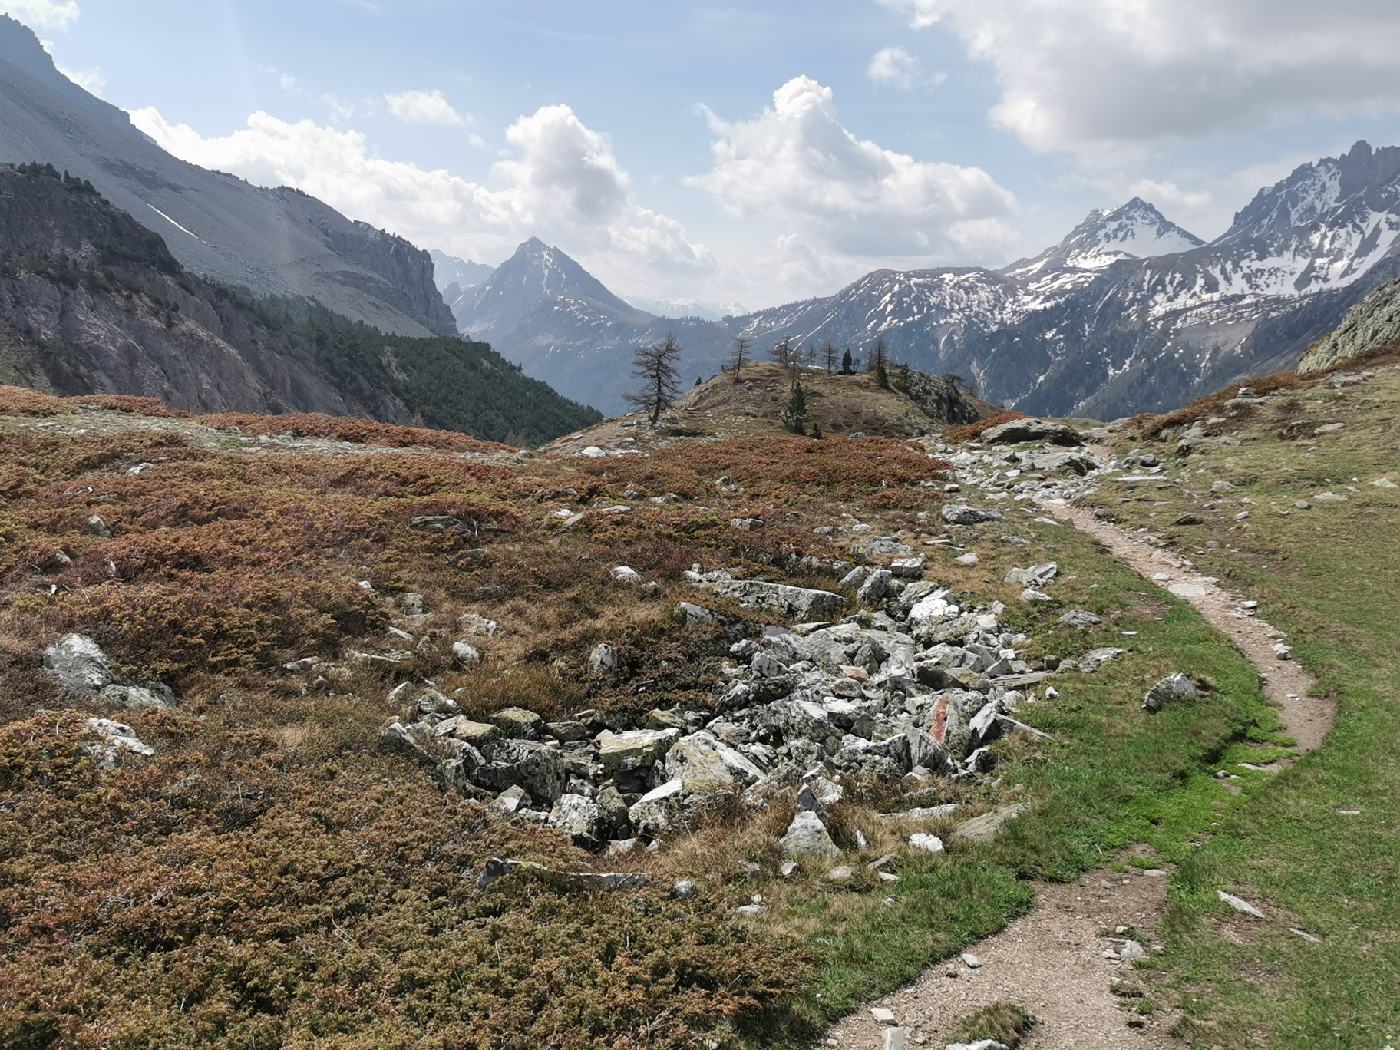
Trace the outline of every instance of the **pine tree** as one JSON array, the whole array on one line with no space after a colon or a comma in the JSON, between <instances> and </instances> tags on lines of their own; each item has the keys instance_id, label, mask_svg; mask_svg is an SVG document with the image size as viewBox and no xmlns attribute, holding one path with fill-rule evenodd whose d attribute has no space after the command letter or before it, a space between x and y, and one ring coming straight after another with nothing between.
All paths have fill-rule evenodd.
<instances>
[{"instance_id":1,"label":"pine tree","mask_svg":"<svg viewBox=\"0 0 1400 1050\"><path fill-rule=\"evenodd\" d=\"M827 340L822 349L822 357L825 370L828 374L834 373L837 357L837 349L832 341Z\"/></svg>"},{"instance_id":2,"label":"pine tree","mask_svg":"<svg viewBox=\"0 0 1400 1050\"><path fill-rule=\"evenodd\" d=\"M882 336L878 337L870 358L871 371L875 374L877 385L883 388L889 388L888 361L888 352Z\"/></svg>"},{"instance_id":3,"label":"pine tree","mask_svg":"<svg viewBox=\"0 0 1400 1050\"><path fill-rule=\"evenodd\" d=\"M744 336L739 336L734 339L734 345L726 365L734 374L734 381L739 383L743 365L750 360L751 339Z\"/></svg>"},{"instance_id":4,"label":"pine tree","mask_svg":"<svg viewBox=\"0 0 1400 1050\"><path fill-rule=\"evenodd\" d=\"M851 352L848 347L844 352L840 372L844 375L849 375L853 374L854 370L853 360Z\"/></svg>"},{"instance_id":5,"label":"pine tree","mask_svg":"<svg viewBox=\"0 0 1400 1050\"><path fill-rule=\"evenodd\" d=\"M806 434L808 415L805 392L799 380L794 379L788 403L780 415L781 420L788 429L795 434Z\"/></svg>"},{"instance_id":6,"label":"pine tree","mask_svg":"<svg viewBox=\"0 0 1400 1050\"><path fill-rule=\"evenodd\" d=\"M662 343L651 345L639 345L634 352L633 376L642 381L639 392L624 395L626 402L648 415L651 424L655 427L661 413L676 401L679 391L677 366L682 350L673 335L669 334Z\"/></svg>"}]
</instances>

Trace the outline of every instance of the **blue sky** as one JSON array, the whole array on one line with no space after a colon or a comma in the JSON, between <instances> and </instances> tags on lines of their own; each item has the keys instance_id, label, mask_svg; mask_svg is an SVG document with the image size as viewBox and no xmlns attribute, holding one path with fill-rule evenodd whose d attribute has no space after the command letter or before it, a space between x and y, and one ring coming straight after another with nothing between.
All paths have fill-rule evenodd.
<instances>
[{"instance_id":1,"label":"blue sky","mask_svg":"<svg viewBox=\"0 0 1400 1050\"><path fill-rule=\"evenodd\" d=\"M1400 37L1400 4L1355 0L1332 5L1272 0L782 0L760 4L413 0L18 0L1 6L35 27L63 69L97 89L176 154L265 183L295 183L350 214L451 253L495 264L532 233L565 248L621 293L758 306L832 290L877 265L1002 264L1060 238L1093 207L1112 206L1138 193L1200 236L1215 236L1256 189L1306 160L1342 149L1361 136L1376 144L1400 142L1400 76L1387 43Z\"/></svg>"}]
</instances>

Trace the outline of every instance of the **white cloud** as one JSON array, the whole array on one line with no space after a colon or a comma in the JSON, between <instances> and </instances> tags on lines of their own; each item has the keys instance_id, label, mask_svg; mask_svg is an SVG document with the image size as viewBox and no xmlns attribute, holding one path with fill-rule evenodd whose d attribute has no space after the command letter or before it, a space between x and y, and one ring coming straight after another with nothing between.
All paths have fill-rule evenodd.
<instances>
[{"instance_id":1,"label":"white cloud","mask_svg":"<svg viewBox=\"0 0 1400 1050\"><path fill-rule=\"evenodd\" d=\"M484 183L378 156L361 132L320 125L310 120L288 122L261 111L251 114L244 127L224 136L206 137L187 125L168 121L153 107L131 112L133 123L171 153L201 166L233 172L258 185L287 185L301 189L351 216L397 232L419 245L489 262L503 258L532 234L559 245L596 269L600 277L641 293L672 288L665 282L709 270L714 264L706 248L691 241L679 223L640 204L607 139L583 124L568 106L547 106L514 122L506 132L507 155L495 164Z\"/></svg>"},{"instance_id":2,"label":"white cloud","mask_svg":"<svg viewBox=\"0 0 1400 1050\"><path fill-rule=\"evenodd\" d=\"M442 125L463 125L471 123L470 117L457 111L443 95L440 90L435 89L431 91L411 90L388 94L385 97L392 115L403 122Z\"/></svg>"},{"instance_id":3,"label":"white cloud","mask_svg":"<svg viewBox=\"0 0 1400 1050\"><path fill-rule=\"evenodd\" d=\"M70 69L56 62L56 67L61 74L91 94L101 97L106 87L105 77L100 68L81 70Z\"/></svg>"},{"instance_id":4,"label":"white cloud","mask_svg":"<svg viewBox=\"0 0 1400 1050\"><path fill-rule=\"evenodd\" d=\"M916 29L942 25L959 37L970 56L991 65L1001 90L991 118L1035 149L1089 153L1162 139L1192 139L1302 116L1352 114L1359 110L1400 112L1400 64L1395 61L1394 41L1400 38L1400 5L1391 0L1356 0L1328 5L1306 0L1041 0L879 0L883 5L904 13Z\"/></svg>"},{"instance_id":5,"label":"white cloud","mask_svg":"<svg viewBox=\"0 0 1400 1050\"><path fill-rule=\"evenodd\" d=\"M872 57L867 69L867 77L876 83L888 84L908 91L916 86L921 77L921 64L918 58L902 47L893 46L880 49Z\"/></svg>"},{"instance_id":6,"label":"white cloud","mask_svg":"<svg viewBox=\"0 0 1400 1050\"><path fill-rule=\"evenodd\" d=\"M799 75L775 91L772 106L749 120L727 121L703 109L713 136L711 170L686 181L708 192L727 212L759 222L772 221L806 242L857 258L915 257L925 262L982 260L1004 249L1012 235L1003 219L1015 208L1015 198L980 168L919 160L855 137L837 119L832 91L809 77Z\"/></svg>"},{"instance_id":7,"label":"white cloud","mask_svg":"<svg viewBox=\"0 0 1400 1050\"><path fill-rule=\"evenodd\" d=\"M15 19L33 28L64 30L80 16L79 4L74 0L9 0L0 4L0 13L9 14Z\"/></svg>"}]
</instances>

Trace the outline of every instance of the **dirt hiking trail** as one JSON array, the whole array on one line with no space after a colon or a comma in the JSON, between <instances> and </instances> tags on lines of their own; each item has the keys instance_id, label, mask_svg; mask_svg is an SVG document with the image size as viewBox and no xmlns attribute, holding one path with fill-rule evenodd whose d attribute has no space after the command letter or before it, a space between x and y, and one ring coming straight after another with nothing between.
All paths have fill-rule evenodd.
<instances>
[{"instance_id":1,"label":"dirt hiking trail","mask_svg":"<svg viewBox=\"0 0 1400 1050\"><path fill-rule=\"evenodd\" d=\"M943 1048L956 1021L979 1007L1009 1000L1029 1010L1038 1020L1023 1050L1157 1050L1185 1045L1168 1033L1172 1020L1167 1010L1139 1018L1112 992L1115 981L1133 982L1133 966L1123 956L1127 939L1114 934L1118 927L1133 927L1148 938L1159 928L1170 871L1130 868L1126 874L1109 868L1088 872L1072 884L1037 883L1034 909L969 950L980 964L976 969L957 958L933 966L914 984L870 1005L893 1011L894 1025L877 1023L868 1007L846 1018L829 1032L824 1045L853 1050L897 1050L922 1046ZM1185 600L1231 641L1258 668L1267 694L1297 744L1296 757L1319 746L1331 726L1334 712L1328 702L1307 696L1315 683L1296 662L1279 658L1274 647L1283 636L1247 610L1243 600L1196 571L1182 557L1063 500L1043 500L1040 509L1087 534L1147 580Z\"/></svg>"}]
</instances>

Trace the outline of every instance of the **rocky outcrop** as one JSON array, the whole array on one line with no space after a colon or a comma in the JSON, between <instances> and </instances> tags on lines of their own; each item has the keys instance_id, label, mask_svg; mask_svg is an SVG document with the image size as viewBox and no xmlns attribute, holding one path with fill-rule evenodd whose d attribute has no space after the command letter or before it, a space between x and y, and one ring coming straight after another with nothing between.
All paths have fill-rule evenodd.
<instances>
[{"instance_id":1,"label":"rocky outcrop","mask_svg":"<svg viewBox=\"0 0 1400 1050\"><path fill-rule=\"evenodd\" d=\"M1320 372L1370 352L1388 347L1400 350L1400 279L1378 287L1348 311L1338 326L1306 352L1298 366L1299 373Z\"/></svg>"}]
</instances>

